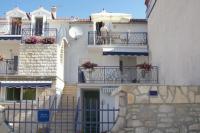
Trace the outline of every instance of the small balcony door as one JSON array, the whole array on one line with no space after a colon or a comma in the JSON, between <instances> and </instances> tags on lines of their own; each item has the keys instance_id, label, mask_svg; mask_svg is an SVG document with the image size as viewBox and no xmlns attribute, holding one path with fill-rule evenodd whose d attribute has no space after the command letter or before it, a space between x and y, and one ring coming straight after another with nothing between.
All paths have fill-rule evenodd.
<instances>
[{"instance_id":1,"label":"small balcony door","mask_svg":"<svg viewBox=\"0 0 200 133\"><path fill-rule=\"evenodd\" d=\"M12 18L11 23L11 34L14 35L20 35L21 33L21 31L22 19L17 17L16 18Z\"/></svg>"},{"instance_id":2,"label":"small balcony door","mask_svg":"<svg viewBox=\"0 0 200 133\"><path fill-rule=\"evenodd\" d=\"M102 35L101 34L100 30L103 25L103 22L97 22L96 25L96 31L98 36Z\"/></svg>"},{"instance_id":3,"label":"small balcony door","mask_svg":"<svg viewBox=\"0 0 200 133\"><path fill-rule=\"evenodd\" d=\"M35 25L35 35L40 36L42 35L43 29L43 18L36 18Z\"/></svg>"}]
</instances>

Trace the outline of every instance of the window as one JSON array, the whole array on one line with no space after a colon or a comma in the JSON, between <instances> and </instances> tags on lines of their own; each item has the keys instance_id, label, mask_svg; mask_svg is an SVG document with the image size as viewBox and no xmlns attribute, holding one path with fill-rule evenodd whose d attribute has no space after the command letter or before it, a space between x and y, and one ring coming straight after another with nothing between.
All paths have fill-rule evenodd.
<instances>
[{"instance_id":1,"label":"window","mask_svg":"<svg viewBox=\"0 0 200 133\"><path fill-rule=\"evenodd\" d=\"M20 100L21 88L17 88L13 87L15 88L7 88L7 95L6 99L12 101L19 101Z\"/></svg>"},{"instance_id":2,"label":"window","mask_svg":"<svg viewBox=\"0 0 200 133\"><path fill-rule=\"evenodd\" d=\"M43 25L43 18L36 18L35 21L36 21L35 24L35 35L40 36L42 35Z\"/></svg>"},{"instance_id":3,"label":"window","mask_svg":"<svg viewBox=\"0 0 200 133\"><path fill-rule=\"evenodd\" d=\"M36 98L36 89L34 88L23 88L23 100L35 100Z\"/></svg>"},{"instance_id":4,"label":"window","mask_svg":"<svg viewBox=\"0 0 200 133\"><path fill-rule=\"evenodd\" d=\"M21 33L21 29L22 19L17 17L18 18L12 18L12 23L11 34L14 35L20 35Z\"/></svg>"},{"instance_id":5,"label":"window","mask_svg":"<svg viewBox=\"0 0 200 133\"><path fill-rule=\"evenodd\" d=\"M13 87L11 88L7 88L6 91L7 92L6 95L6 100L10 101L14 101L27 100L35 100L36 98L36 88L19 88Z\"/></svg>"}]
</instances>

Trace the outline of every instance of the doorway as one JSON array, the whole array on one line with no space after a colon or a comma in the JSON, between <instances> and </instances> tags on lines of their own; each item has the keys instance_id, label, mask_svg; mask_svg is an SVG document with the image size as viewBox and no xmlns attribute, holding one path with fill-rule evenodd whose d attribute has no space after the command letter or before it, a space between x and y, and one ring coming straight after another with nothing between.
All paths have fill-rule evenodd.
<instances>
[{"instance_id":1,"label":"doorway","mask_svg":"<svg viewBox=\"0 0 200 133\"><path fill-rule=\"evenodd\" d=\"M84 123L83 126L84 132L89 133L89 132L92 133L99 133L99 129L100 113L99 109L100 107L100 99L99 92L100 94L99 90L84 90L83 93L83 123Z\"/></svg>"},{"instance_id":2,"label":"doorway","mask_svg":"<svg viewBox=\"0 0 200 133\"><path fill-rule=\"evenodd\" d=\"M96 28L97 36L100 36L101 35L101 31L100 30L103 25L103 22L97 22L96 24Z\"/></svg>"},{"instance_id":3,"label":"doorway","mask_svg":"<svg viewBox=\"0 0 200 133\"><path fill-rule=\"evenodd\" d=\"M35 18L35 22L36 20L35 25L35 35L40 36L42 35L43 25L43 18Z\"/></svg>"}]
</instances>

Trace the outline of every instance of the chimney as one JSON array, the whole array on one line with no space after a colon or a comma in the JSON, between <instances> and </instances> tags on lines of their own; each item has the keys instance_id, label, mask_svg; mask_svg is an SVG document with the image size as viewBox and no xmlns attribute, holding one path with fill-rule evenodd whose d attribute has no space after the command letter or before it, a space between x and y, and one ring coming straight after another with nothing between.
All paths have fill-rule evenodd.
<instances>
[{"instance_id":1,"label":"chimney","mask_svg":"<svg viewBox=\"0 0 200 133\"><path fill-rule=\"evenodd\" d=\"M52 6L51 9L52 18L55 19L56 17L56 13L57 9L56 6Z\"/></svg>"}]
</instances>

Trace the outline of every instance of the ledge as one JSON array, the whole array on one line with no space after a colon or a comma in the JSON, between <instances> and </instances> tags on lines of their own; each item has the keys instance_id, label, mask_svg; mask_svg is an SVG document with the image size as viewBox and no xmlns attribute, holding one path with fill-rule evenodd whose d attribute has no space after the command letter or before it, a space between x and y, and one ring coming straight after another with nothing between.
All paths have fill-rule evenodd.
<instances>
[{"instance_id":1,"label":"ledge","mask_svg":"<svg viewBox=\"0 0 200 133\"><path fill-rule=\"evenodd\" d=\"M18 81L23 80L28 80L26 81L31 80L45 80L43 81L49 80L47 81L52 80L56 80L57 76L27 76L13 75L5 75L1 76L0 74L0 80L4 80L8 81L15 80L17 81L20 80Z\"/></svg>"}]
</instances>

